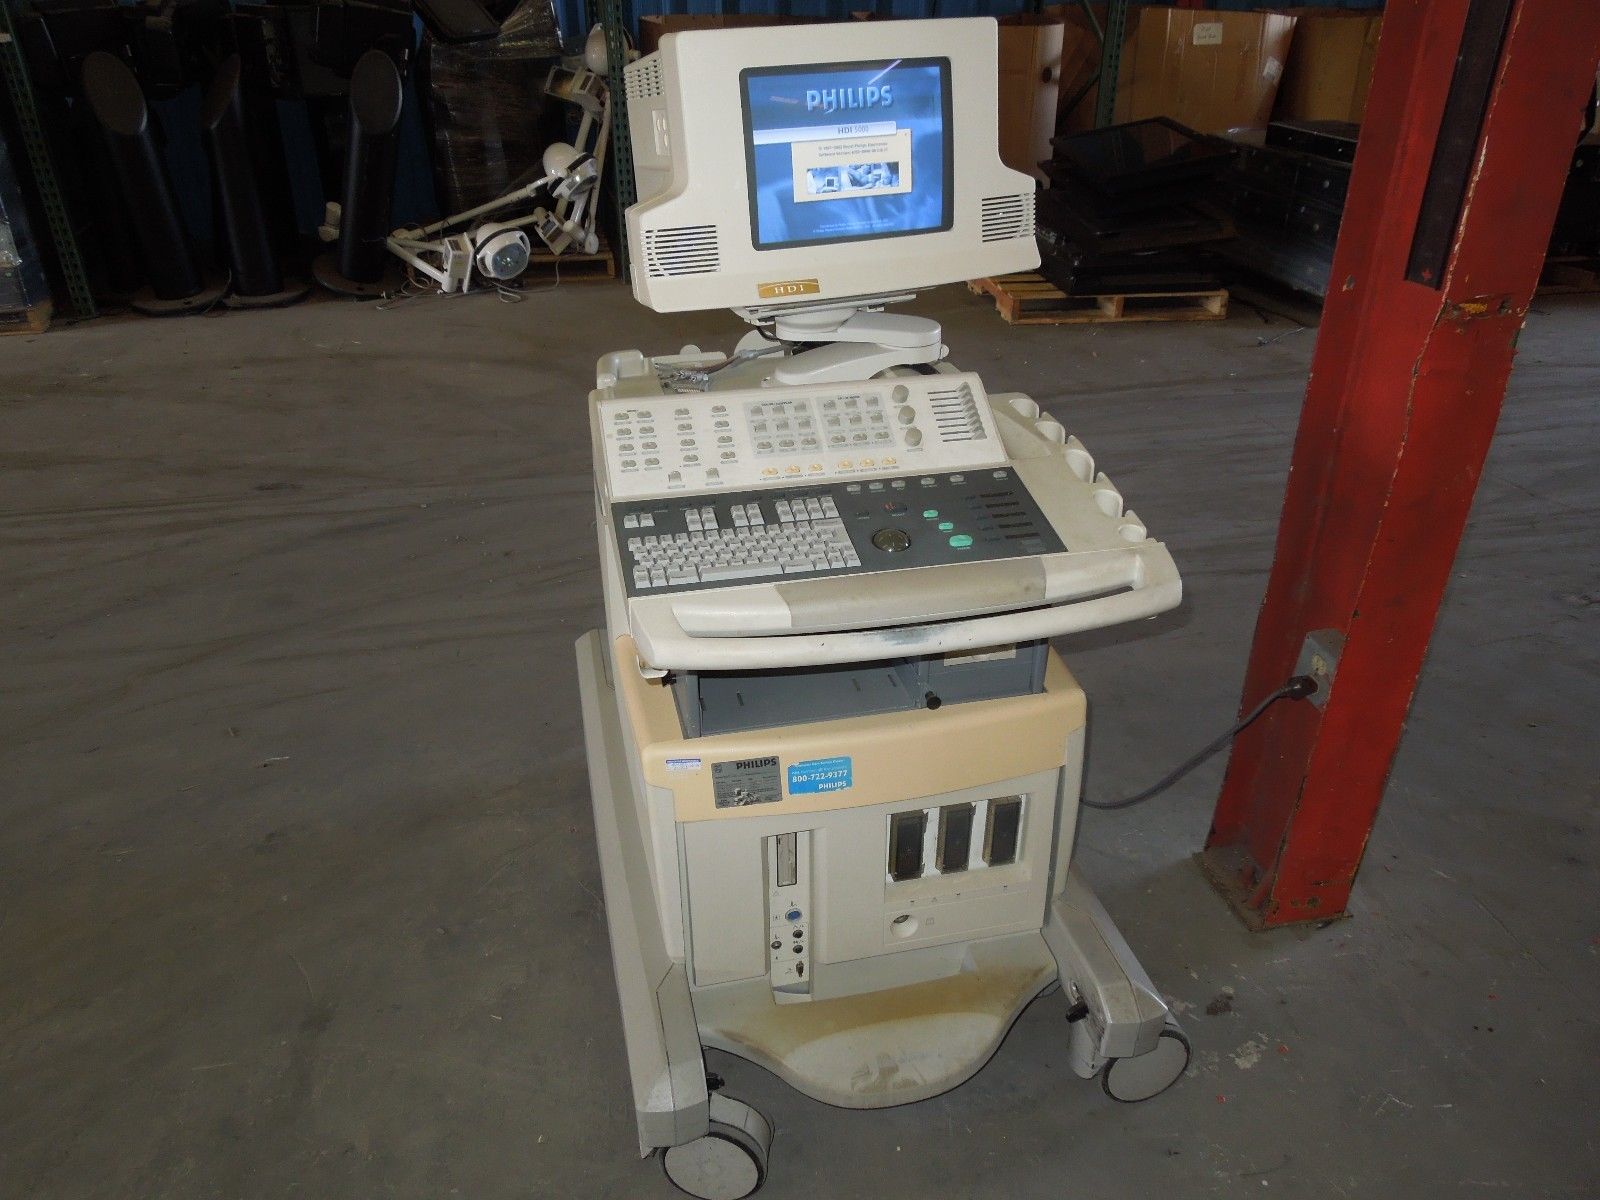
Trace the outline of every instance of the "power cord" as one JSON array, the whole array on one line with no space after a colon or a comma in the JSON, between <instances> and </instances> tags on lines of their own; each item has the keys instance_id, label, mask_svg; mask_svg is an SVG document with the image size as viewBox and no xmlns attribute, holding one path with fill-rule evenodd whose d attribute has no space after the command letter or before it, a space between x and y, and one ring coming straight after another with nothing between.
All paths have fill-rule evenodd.
<instances>
[{"instance_id":1,"label":"power cord","mask_svg":"<svg viewBox=\"0 0 1600 1200\"><path fill-rule=\"evenodd\" d=\"M1235 737L1259 718L1276 702L1283 699L1305 699L1319 688L1314 678L1306 674L1293 677L1266 697L1232 727L1150 787L1131 796L1112 801L1097 801L1084 797L1080 803L1085 807L1103 811L1116 811L1133 807L1150 799L1166 790L1231 742Z\"/></svg>"}]
</instances>

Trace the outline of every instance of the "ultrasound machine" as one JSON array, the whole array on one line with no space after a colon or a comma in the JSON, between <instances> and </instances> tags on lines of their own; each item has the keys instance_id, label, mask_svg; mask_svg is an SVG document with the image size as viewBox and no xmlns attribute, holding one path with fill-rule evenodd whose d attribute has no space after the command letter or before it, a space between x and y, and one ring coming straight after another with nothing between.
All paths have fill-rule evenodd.
<instances>
[{"instance_id":1,"label":"ultrasound machine","mask_svg":"<svg viewBox=\"0 0 1600 1200\"><path fill-rule=\"evenodd\" d=\"M639 199L626 216L635 298L660 313L731 307L751 328L731 351L613 352L600 359L589 408L606 625L576 644L587 755L606 910L641 1156L659 1152L669 1179L691 1196L738 1200L764 1182L773 1138L770 1121L707 1075L706 1046L758 1063L815 1101L854 1109L902 1105L949 1091L982 1069L1025 1006L1050 992L1066 1016L1061 1035L1073 1070L1121 1102L1151 1098L1183 1074L1190 1051L1167 1006L1073 862L1085 736L1086 697L1048 639L1158 615L1181 601L1175 564L1082 444L1024 394L999 392L948 362L938 322L888 310L926 287L1035 268L1034 181L1003 166L997 152L997 28L991 19L876 22L675 33L624 73Z\"/></svg>"}]
</instances>

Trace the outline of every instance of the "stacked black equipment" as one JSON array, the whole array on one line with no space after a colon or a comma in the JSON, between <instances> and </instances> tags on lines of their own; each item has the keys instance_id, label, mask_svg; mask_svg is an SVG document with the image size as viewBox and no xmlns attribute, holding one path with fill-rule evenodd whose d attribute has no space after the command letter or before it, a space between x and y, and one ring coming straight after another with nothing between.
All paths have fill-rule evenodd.
<instances>
[{"instance_id":1,"label":"stacked black equipment","mask_svg":"<svg viewBox=\"0 0 1600 1200\"><path fill-rule=\"evenodd\" d=\"M1326 294L1359 130L1353 123L1333 121L1274 121L1265 132L1250 131L1235 135L1239 155L1223 181L1223 199L1238 229L1238 237L1223 252L1237 266L1292 289L1320 298Z\"/></svg>"},{"instance_id":2,"label":"stacked black equipment","mask_svg":"<svg viewBox=\"0 0 1600 1200\"><path fill-rule=\"evenodd\" d=\"M1038 222L1043 275L1069 296L1204 291L1219 288L1213 249L1233 235L1232 225L1211 200L1215 181L1235 153L1229 144L1197 133L1168 118L1154 118L1093 131L1059 136L1053 140L1054 157L1041 165L1051 184L1039 197Z\"/></svg>"},{"instance_id":3,"label":"stacked black equipment","mask_svg":"<svg viewBox=\"0 0 1600 1200\"><path fill-rule=\"evenodd\" d=\"M1550 256L1563 257L1600 258L1600 136L1592 134L1582 139L1575 152L1554 226L1549 250Z\"/></svg>"}]
</instances>

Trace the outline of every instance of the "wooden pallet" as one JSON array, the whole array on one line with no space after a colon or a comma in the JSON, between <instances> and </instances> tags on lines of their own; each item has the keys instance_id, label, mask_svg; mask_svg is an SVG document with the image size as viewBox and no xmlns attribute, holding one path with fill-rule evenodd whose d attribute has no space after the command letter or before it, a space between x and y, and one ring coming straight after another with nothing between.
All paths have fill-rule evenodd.
<instances>
[{"instance_id":1,"label":"wooden pallet","mask_svg":"<svg viewBox=\"0 0 1600 1200\"><path fill-rule=\"evenodd\" d=\"M1202 321L1223 319L1227 316L1228 296L1227 290L1089 295L1068 295L1034 272L968 281L968 287L974 294L992 297L1001 316L1010 324L1063 324L1159 321Z\"/></svg>"},{"instance_id":2,"label":"wooden pallet","mask_svg":"<svg viewBox=\"0 0 1600 1200\"><path fill-rule=\"evenodd\" d=\"M0 335L35 335L45 332L49 328L53 313L53 303L49 300L44 300L24 309L0 311Z\"/></svg>"},{"instance_id":3,"label":"wooden pallet","mask_svg":"<svg viewBox=\"0 0 1600 1200\"><path fill-rule=\"evenodd\" d=\"M616 260L605 240L601 239L599 249L595 254L567 253L557 256L536 245L522 280L534 282L560 280L564 282L591 279L614 279L617 273Z\"/></svg>"},{"instance_id":4,"label":"wooden pallet","mask_svg":"<svg viewBox=\"0 0 1600 1200\"><path fill-rule=\"evenodd\" d=\"M1554 257L1547 259L1540 276L1537 292L1544 295L1582 294L1600 291L1600 259L1580 257Z\"/></svg>"}]
</instances>

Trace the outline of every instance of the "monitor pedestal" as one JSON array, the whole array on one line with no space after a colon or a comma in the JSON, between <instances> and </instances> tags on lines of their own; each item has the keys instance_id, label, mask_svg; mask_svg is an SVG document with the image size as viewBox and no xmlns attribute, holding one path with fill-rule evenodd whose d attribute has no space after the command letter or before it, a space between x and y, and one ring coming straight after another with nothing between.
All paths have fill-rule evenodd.
<instances>
[{"instance_id":1,"label":"monitor pedestal","mask_svg":"<svg viewBox=\"0 0 1600 1200\"><path fill-rule=\"evenodd\" d=\"M934 320L853 306L780 313L774 319L770 336L782 342L815 343L812 347L783 358L772 374L773 381L786 385L806 385L864 380L893 367L939 362L946 354L940 324Z\"/></svg>"}]
</instances>

